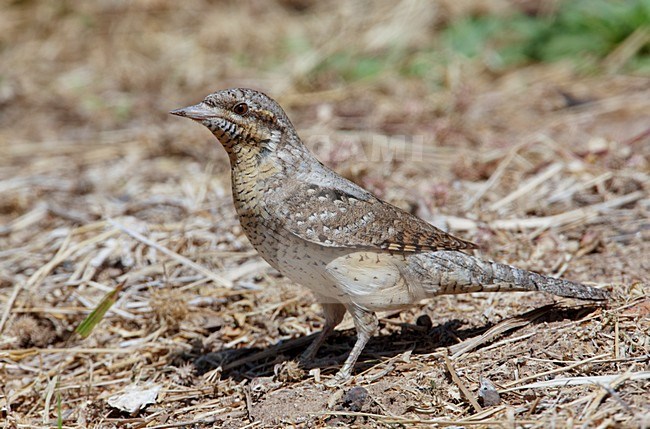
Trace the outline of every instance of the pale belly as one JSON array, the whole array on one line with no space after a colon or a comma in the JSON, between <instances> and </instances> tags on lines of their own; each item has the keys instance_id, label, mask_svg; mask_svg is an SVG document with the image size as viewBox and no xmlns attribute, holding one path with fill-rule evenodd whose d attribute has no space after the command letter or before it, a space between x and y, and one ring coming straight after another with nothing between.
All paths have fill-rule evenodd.
<instances>
[{"instance_id":1,"label":"pale belly","mask_svg":"<svg viewBox=\"0 0 650 429\"><path fill-rule=\"evenodd\" d=\"M408 261L404 256L383 252L367 251L355 251L348 254L334 259L327 265L326 270L338 286L353 303L367 310L376 311L399 309L409 307L427 297L426 293L418 282L414 282L409 273Z\"/></svg>"},{"instance_id":2,"label":"pale belly","mask_svg":"<svg viewBox=\"0 0 650 429\"><path fill-rule=\"evenodd\" d=\"M404 308L412 305L427 297L419 285L412 286L406 279L407 262L403 256L386 252L326 247L304 240L286 231L279 234L270 230L264 232L257 230L247 235L259 254L271 265L294 282L309 288L320 302L336 302L344 304L355 304L360 307L372 311L377 311Z\"/></svg>"},{"instance_id":3,"label":"pale belly","mask_svg":"<svg viewBox=\"0 0 650 429\"><path fill-rule=\"evenodd\" d=\"M249 236L253 245L262 258L281 273L292 281L308 288L317 295L318 299L330 302L346 302L345 293L338 287L337 283L328 273L326 268L328 263L340 256L340 249L325 248L298 238L290 234L277 234L267 231L264 237L256 236L255 241Z\"/></svg>"}]
</instances>

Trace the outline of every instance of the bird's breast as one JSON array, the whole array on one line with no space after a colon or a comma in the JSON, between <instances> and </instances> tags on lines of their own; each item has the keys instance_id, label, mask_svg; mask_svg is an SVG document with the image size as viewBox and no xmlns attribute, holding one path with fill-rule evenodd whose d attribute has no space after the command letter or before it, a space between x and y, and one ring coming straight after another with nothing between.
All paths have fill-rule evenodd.
<instances>
[{"instance_id":1,"label":"bird's breast","mask_svg":"<svg viewBox=\"0 0 650 429\"><path fill-rule=\"evenodd\" d=\"M284 247L290 245L291 235L282 228L282 224L275 214L273 208L283 205L279 193L274 192L275 183L282 180L270 180L278 171L271 165L262 165L257 164L242 168L233 167L232 182L233 200L243 231L251 243L264 259L278 269L278 251Z\"/></svg>"}]
</instances>

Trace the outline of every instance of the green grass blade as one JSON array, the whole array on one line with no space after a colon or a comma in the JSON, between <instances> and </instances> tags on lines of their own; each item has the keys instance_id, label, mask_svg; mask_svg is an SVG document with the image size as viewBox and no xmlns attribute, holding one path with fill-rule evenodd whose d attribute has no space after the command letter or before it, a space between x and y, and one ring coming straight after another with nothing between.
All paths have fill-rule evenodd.
<instances>
[{"instance_id":1,"label":"green grass blade","mask_svg":"<svg viewBox=\"0 0 650 429\"><path fill-rule=\"evenodd\" d=\"M58 429L62 429L63 426L62 421L63 423L62 412L62 402L61 395L60 391L57 391L57 427Z\"/></svg>"},{"instance_id":2,"label":"green grass blade","mask_svg":"<svg viewBox=\"0 0 650 429\"><path fill-rule=\"evenodd\" d=\"M118 296L125 283L121 283L113 290L108 293L91 313L86 317L82 323L77 326L75 332L84 338L88 337L96 325L101 321L105 314L116 301Z\"/></svg>"}]
</instances>

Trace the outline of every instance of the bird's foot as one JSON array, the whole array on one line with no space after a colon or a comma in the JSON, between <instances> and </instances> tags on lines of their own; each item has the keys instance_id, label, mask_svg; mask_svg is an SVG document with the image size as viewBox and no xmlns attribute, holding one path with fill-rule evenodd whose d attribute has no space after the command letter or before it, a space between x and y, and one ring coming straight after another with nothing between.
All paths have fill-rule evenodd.
<instances>
[{"instance_id":1,"label":"bird's foot","mask_svg":"<svg viewBox=\"0 0 650 429\"><path fill-rule=\"evenodd\" d=\"M324 381L324 385L328 387L340 387L346 384L352 380L351 371L346 371L344 367L336 374L331 378Z\"/></svg>"}]
</instances>

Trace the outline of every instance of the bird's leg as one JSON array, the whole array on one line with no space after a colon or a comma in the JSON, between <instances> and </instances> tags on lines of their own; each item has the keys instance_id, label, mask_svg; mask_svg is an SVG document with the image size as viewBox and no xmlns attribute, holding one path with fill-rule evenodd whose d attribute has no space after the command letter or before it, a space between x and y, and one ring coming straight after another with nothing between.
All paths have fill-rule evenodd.
<instances>
[{"instance_id":1,"label":"bird's leg","mask_svg":"<svg viewBox=\"0 0 650 429\"><path fill-rule=\"evenodd\" d=\"M301 353L300 362L304 365L314 359L319 349L325 340L332 333L334 329L342 320L346 311L346 307L339 303L323 303L322 305L325 318L325 325L319 334L302 354Z\"/></svg>"},{"instance_id":2,"label":"bird's leg","mask_svg":"<svg viewBox=\"0 0 650 429\"><path fill-rule=\"evenodd\" d=\"M357 339L355 344L348 357L339 371L334 377L326 382L327 385L334 386L342 384L350 378L354 366L358 358L369 340L378 329L378 320L375 313L360 308L354 304L350 304L346 308L352 315L357 333Z\"/></svg>"}]
</instances>

